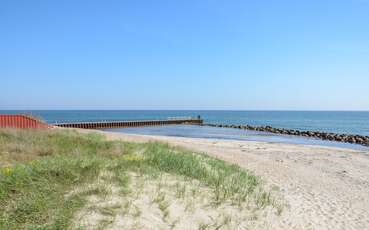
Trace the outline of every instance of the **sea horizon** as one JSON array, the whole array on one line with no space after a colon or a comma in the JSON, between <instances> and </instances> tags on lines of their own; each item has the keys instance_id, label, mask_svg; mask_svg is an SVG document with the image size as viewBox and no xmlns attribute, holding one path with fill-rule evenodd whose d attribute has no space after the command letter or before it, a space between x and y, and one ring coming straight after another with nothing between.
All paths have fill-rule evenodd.
<instances>
[{"instance_id":1,"label":"sea horizon","mask_svg":"<svg viewBox=\"0 0 369 230\"><path fill-rule=\"evenodd\" d=\"M278 128L283 128L307 131L319 131L337 133L361 135L365 136L369 135L369 111L315 111L303 110L299 111L283 110L152 110L148 109L142 110L70 110L54 110L0 110L0 113L13 114L21 113L28 114L38 117L51 124L56 123L83 121L99 121L104 120L108 121L119 120L136 120L159 119L166 119L169 117L195 117L199 115L204 119L204 123L246 125L261 126L270 126Z\"/></svg>"},{"instance_id":2,"label":"sea horizon","mask_svg":"<svg viewBox=\"0 0 369 230\"><path fill-rule=\"evenodd\" d=\"M329 109L321 109L323 110L315 109L261 109L54 109L50 108L52 109L0 109L0 113L2 111L232 111L236 112L247 111L253 112L251 111L260 112L369 112L369 110L359 110Z\"/></svg>"}]
</instances>

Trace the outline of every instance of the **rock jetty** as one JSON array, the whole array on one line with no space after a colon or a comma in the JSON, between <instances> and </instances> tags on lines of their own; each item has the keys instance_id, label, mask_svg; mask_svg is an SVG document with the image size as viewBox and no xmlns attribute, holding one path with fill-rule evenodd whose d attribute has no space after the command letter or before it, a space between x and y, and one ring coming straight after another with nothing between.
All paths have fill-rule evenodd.
<instances>
[{"instance_id":1,"label":"rock jetty","mask_svg":"<svg viewBox=\"0 0 369 230\"><path fill-rule=\"evenodd\" d=\"M261 126L239 125L216 124L203 124L206 126L224 128L232 128L248 130L267 132L278 134L287 135L291 135L298 136L315 138L325 140L341 142L364 145L365 146L369 146L369 136L342 134L331 133L315 131L305 131L289 129L280 128L276 128L269 126Z\"/></svg>"}]
</instances>

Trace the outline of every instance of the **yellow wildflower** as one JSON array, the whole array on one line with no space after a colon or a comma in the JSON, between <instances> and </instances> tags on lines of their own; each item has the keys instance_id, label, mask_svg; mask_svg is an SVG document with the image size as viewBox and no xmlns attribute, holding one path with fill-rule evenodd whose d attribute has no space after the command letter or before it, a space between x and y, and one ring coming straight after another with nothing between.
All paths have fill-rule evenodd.
<instances>
[{"instance_id":1,"label":"yellow wildflower","mask_svg":"<svg viewBox=\"0 0 369 230\"><path fill-rule=\"evenodd\" d=\"M13 173L13 169L9 167L5 167L3 170L3 173L8 176L9 176Z\"/></svg>"},{"instance_id":2,"label":"yellow wildflower","mask_svg":"<svg viewBox=\"0 0 369 230\"><path fill-rule=\"evenodd\" d=\"M123 158L124 160L129 161L140 161L144 160L143 156L130 154L128 155L124 155Z\"/></svg>"}]
</instances>

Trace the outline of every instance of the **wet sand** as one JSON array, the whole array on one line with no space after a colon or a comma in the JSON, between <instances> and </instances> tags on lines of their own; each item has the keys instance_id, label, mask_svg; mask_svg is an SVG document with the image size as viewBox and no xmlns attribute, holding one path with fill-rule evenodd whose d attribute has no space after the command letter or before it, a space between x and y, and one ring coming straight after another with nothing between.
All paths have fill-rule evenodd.
<instances>
[{"instance_id":1,"label":"wet sand","mask_svg":"<svg viewBox=\"0 0 369 230\"><path fill-rule=\"evenodd\" d=\"M265 215L261 221L266 222L265 229L369 229L369 152L340 148L288 144L259 142L224 140L139 135L87 130L81 132L99 132L104 134L110 139L117 139L136 142L158 141L204 153L238 165L261 177L269 188L278 188L277 192L284 201L286 205L280 217Z\"/></svg>"}]
</instances>

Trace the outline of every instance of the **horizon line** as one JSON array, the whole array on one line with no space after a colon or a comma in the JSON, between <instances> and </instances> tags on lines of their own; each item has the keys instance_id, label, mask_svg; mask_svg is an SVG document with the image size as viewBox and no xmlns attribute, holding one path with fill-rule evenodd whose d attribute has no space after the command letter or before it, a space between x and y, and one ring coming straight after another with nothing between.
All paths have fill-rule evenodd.
<instances>
[{"instance_id":1,"label":"horizon line","mask_svg":"<svg viewBox=\"0 0 369 230\"><path fill-rule=\"evenodd\" d=\"M259 112L369 112L369 108L368 110L359 110L331 109L333 110L325 109L272 109L0 109L0 111L219 111L242 112L254 112L252 111Z\"/></svg>"}]
</instances>

